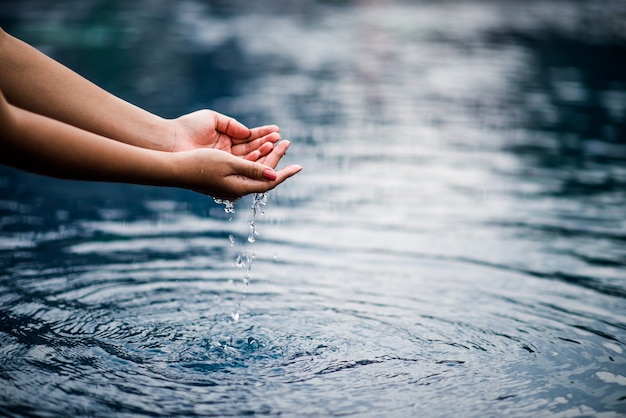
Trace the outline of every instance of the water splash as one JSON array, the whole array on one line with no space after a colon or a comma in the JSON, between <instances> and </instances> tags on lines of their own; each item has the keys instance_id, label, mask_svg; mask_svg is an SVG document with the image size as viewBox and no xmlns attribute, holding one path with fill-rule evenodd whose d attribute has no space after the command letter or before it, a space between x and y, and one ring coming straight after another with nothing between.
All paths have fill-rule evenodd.
<instances>
[{"instance_id":1,"label":"water splash","mask_svg":"<svg viewBox=\"0 0 626 418\"><path fill-rule=\"evenodd\" d=\"M240 314L239 315L239 310L236 311L232 313L231 312L231 316L234 322L238 322Z\"/></svg>"}]
</instances>

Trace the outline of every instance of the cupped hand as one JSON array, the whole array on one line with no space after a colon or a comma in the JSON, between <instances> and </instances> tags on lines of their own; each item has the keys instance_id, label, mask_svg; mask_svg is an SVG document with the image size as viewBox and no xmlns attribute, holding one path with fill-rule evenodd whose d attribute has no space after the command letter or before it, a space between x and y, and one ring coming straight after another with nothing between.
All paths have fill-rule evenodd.
<instances>
[{"instance_id":1,"label":"cupped hand","mask_svg":"<svg viewBox=\"0 0 626 418\"><path fill-rule=\"evenodd\" d=\"M289 141L282 141L270 153L260 159L264 162L252 161L237 157L226 151L218 149L199 149L170 154L175 158L176 176L178 185L213 197L234 201L249 193L261 193L272 189L290 177L301 171L302 167L294 164L276 171L273 169L289 147Z\"/></svg>"},{"instance_id":2,"label":"cupped hand","mask_svg":"<svg viewBox=\"0 0 626 418\"><path fill-rule=\"evenodd\" d=\"M250 129L235 119L211 110L204 109L187 114L170 121L174 126L174 141L170 151L186 151L201 148L210 148L224 151L231 154L251 161L255 161L271 152L273 148L273 144L279 141L281 137L277 125L268 125Z\"/></svg>"}]
</instances>

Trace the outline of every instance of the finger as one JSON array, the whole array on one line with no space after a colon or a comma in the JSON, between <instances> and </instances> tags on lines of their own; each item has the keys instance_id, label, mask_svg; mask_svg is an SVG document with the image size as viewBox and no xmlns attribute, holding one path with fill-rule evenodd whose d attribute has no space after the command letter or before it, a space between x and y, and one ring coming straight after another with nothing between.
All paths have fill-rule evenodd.
<instances>
[{"instance_id":1,"label":"finger","mask_svg":"<svg viewBox=\"0 0 626 418\"><path fill-rule=\"evenodd\" d=\"M262 164L244 159L236 159L237 162L233 161L234 169L233 175L242 176L248 179L268 181L272 181L276 179L277 175L273 168Z\"/></svg>"},{"instance_id":2,"label":"finger","mask_svg":"<svg viewBox=\"0 0 626 418\"><path fill-rule=\"evenodd\" d=\"M302 171L303 167L299 165L290 165L276 172L276 179L270 183L273 183L272 187L274 187L296 174Z\"/></svg>"},{"instance_id":3,"label":"finger","mask_svg":"<svg viewBox=\"0 0 626 418\"><path fill-rule=\"evenodd\" d=\"M274 148L274 144L270 142L266 142L257 149L244 156L243 158L249 161L256 161L263 157L267 156L270 152L271 153ZM258 161L261 162L263 161Z\"/></svg>"},{"instance_id":4,"label":"finger","mask_svg":"<svg viewBox=\"0 0 626 418\"><path fill-rule=\"evenodd\" d=\"M250 161L256 161L265 156L269 154L274 148L274 144L269 142L265 143L259 147L259 149L252 152L246 155L244 158Z\"/></svg>"},{"instance_id":5,"label":"finger","mask_svg":"<svg viewBox=\"0 0 626 418\"><path fill-rule=\"evenodd\" d=\"M291 165L280 170L275 172L276 176L275 180L269 181L260 181L251 179L248 181L247 194L252 193L260 193L265 192L274 188L289 178L298 173L302 170L302 167L298 165Z\"/></svg>"},{"instance_id":6,"label":"finger","mask_svg":"<svg viewBox=\"0 0 626 418\"><path fill-rule=\"evenodd\" d=\"M243 158L249 161L256 162L262 155L260 150L256 150L244 156Z\"/></svg>"},{"instance_id":7,"label":"finger","mask_svg":"<svg viewBox=\"0 0 626 418\"><path fill-rule=\"evenodd\" d=\"M235 191L236 194L228 198L230 201L251 193L261 193L272 189L280 184L290 177L296 174L302 170L302 167L297 165L292 165L275 172L274 171L275 176L274 180L260 179L235 174L229 178L231 185L231 190ZM255 167L260 166L261 168L272 170L260 164L252 163ZM258 176L258 172L256 173L247 173L250 175Z\"/></svg>"},{"instance_id":8,"label":"finger","mask_svg":"<svg viewBox=\"0 0 626 418\"><path fill-rule=\"evenodd\" d=\"M238 144L232 146L232 151L233 155L240 156L244 156L260 148L267 143L273 144L280 140L280 134L276 133L272 133L257 139L250 141L244 142L233 140L233 142Z\"/></svg>"},{"instance_id":9,"label":"finger","mask_svg":"<svg viewBox=\"0 0 626 418\"><path fill-rule=\"evenodd\" d=\"M268 154L258 159L258 162L270 167L275 168L279 162L286 153L287 150L291 144L291 142L287 140L284 140L275 145L272 151Z\"/></svg>"},{"instance_id":10,"label":"finger","mask_svg":"<svg viewBox=\"0 0 626 418\"><path fill-rule=\"evenodd\" d=\"M247 127L235 119L231 117L221 114L217 112L214 112L215 123L215 127L217 131L233 138L245 139L251 136L251 130Z\"/></svg>"},{"instance_id":11,"label":"finger","mask_svg":"<svg viewBox=\"0 0 626 418\"><path fill-rule=\"evenodd\" d=\"M268 135L275 133L278 134L280 130L279 126L273 125L266 125L250 129L250 135L245 139L249 140L253 140Z\"/></svg>"},{"instance_id":12,"label":"finger","mask_svg":"<svg viewBox=\"0 0 626 418\"><path fill-rule=\"evenodd\" d=\"M267 155L273 150L275 145L274 144L273 142L265 142L260 148L259 146L259 151L261 154L261 156L263 156Z\"/></svg>"}]
</instances>

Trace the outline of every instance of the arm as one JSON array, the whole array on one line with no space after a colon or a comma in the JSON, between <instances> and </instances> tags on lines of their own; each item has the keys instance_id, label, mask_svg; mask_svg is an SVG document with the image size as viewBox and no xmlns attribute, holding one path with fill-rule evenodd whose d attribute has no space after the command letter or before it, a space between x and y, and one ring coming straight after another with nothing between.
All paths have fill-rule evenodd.
<instances>
[{"instance_id":1,"label":"arm","mask_svg":"<svg viewBox=\"0 0 626 418\"><path fill-rule=\"evenodd\" d=\"M171 120L164 119L131 104L107 92L36 49L0 29L0 86L8 102L20 108L55 119L93 133L143 148L167 151L184 151L202 147L221 149L234 155L254 160L269 152L271 143L277 142L280 138L277 127L272 125L249 129L234 119L209 110L200 111Z\"/></svg>"},{"instance_id":2,"label":"arm","mask_svg":"<svg viewBox=\"0 0 626 418\"><path fill-rule=\"evenodd\" d=\"M0 162L16 167L41 174L70 179L132 183L186 188L217 197L235 199L249 193L269 190L300 170L299 166L291 166L275 172L269 165L276 164L288 146L286 140L263 158L268 165L241 159L221 150L203 149L174 153L151 150L118 142L35 113L17 107L7 102L0 90Z\"/></svg>"}]
</instances>

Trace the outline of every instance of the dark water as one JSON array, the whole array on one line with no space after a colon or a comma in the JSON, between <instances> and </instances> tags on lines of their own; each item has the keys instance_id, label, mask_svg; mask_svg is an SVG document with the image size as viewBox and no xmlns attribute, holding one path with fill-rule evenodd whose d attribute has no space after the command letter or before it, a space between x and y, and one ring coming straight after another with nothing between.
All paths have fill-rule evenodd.
<instances>
[{"instance_id":1,"label":"dark water","mask_svg":"<svg viewBox=\"0 0 626 418\"><path fill-rule=\"evenodd\" d=\"M276 123L294 143L284 163L301 163L306 170L270 194L265 213L254 219L261 234L248 244L251 198L240 201L232 218L209 198L181 190L57 181L0 167L0 415L5 416L478 416L619 416L626 413L626 8L624 1L301 2L154 1L0 2L2 26L122 97L169 118L205 106L230 114L250 125Z\"/></svg>"}]
</instances>

